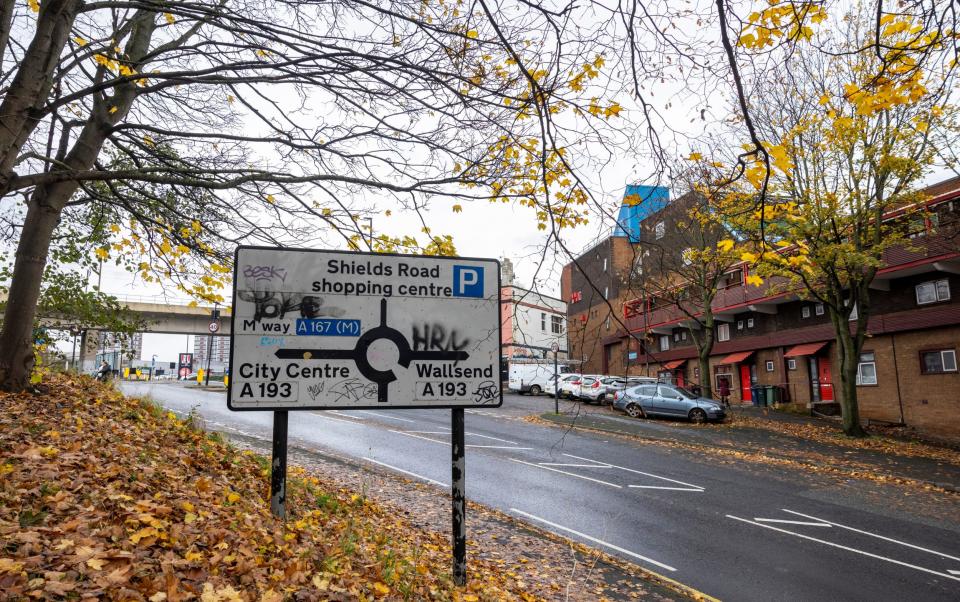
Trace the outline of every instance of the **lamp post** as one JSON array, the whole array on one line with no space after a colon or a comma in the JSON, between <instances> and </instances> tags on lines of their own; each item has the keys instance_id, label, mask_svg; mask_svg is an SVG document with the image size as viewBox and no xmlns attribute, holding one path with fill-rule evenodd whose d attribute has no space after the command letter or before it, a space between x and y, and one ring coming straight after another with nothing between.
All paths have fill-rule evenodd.
<instances>
[{"instance_id":1,"label":"lamp post","mask_svg":"<svg viewBox=\"0 0 960 602\"><path fill-rule=\"evenodd\" d=\"M554 377L553 375L554 385L555 414L559 414L559 406L558 397L559 393L558 388L558 356L559 346L558 342L554 341L551 346L551 349L553 353L554 365Z\"/></svg>"}]
</instances>

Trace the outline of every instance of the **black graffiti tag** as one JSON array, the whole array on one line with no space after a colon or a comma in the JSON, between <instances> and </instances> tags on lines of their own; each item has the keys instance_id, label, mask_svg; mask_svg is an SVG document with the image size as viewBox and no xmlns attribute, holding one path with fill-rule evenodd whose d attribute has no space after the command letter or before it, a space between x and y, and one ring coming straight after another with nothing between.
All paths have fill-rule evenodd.
<instances>
[{"instance_id":1,"label":"black graffiti tag","mask_svg":"<svg viewBox=\"0 0 960 602\"><path fill-rule=\"evenodd\" d=\"M470 345L470 340L461 336L456 328L449 329L441 324L434 323L432 324L412 325L412 348L416 351L422 350L433 351L462 351Z\"/></svg>"}]
</instances>

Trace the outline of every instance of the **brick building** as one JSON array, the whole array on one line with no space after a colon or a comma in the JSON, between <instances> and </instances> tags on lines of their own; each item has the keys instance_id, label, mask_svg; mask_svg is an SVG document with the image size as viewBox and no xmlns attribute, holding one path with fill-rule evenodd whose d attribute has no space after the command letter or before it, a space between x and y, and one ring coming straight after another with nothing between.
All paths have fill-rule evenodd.
<instances>
[{"instance_id":1,"label":"brick building","mask_svg":"<svg viewBox=\"0 0 960 602\"><path fill-rule=\"evenodd\" d=\"M570 354L584 361L584 373L647 374L691 385L709 377L714 386L726 378L735 402L750 403L753 385L778 385L789 403L805 405L835 402L839 394L839 357L826 308L785 290L773 279L759 287L744 284L750 268L745 263L731 267L711 306L717 321L709 375L700 375L686 315L673 305L658 306L655 299L644 298L632 284L645 268L645 258L664 249L683 252L671 245L671 235L676 232L675 217L685 197L644 214L633 235L614 235L591 248L563 269L562 298L568 301ZM933 433L960 434L960 374L956 356L960 340L960 238L955 237L960 219L960 178L928 188L930 217L922 223L909 243L886 251L882 268L871 288L871 317L859 367L858 396L863 420L903 424Z\"/></svg>"}]
</instances>

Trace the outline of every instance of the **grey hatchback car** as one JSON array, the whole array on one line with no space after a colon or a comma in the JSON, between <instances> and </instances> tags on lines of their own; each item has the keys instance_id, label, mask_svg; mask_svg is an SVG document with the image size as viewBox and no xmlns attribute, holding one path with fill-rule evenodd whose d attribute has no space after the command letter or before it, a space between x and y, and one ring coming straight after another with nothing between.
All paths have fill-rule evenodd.
<instances>
[{"instance_id":1,"label":"grey hatchback car","mask_svg":"<svg viewBox=\"0 0 960 602\"><path fill-rule=\"evenodd\" d=\"M688 390L678 386L661 383L657 384L645 384L628 388L614 393L613 407L624 411L633 418L644 414L677 417L684 417L696 423L702 423L711 420L722 420L725 416L725 411L721 402L696 395Z\"/></svg>"}]
</instances>

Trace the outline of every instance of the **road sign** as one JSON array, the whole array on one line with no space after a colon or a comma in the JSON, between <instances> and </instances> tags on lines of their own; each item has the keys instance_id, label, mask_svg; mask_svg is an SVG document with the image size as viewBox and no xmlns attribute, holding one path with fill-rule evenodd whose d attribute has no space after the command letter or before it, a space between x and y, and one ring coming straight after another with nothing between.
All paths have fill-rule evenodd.
<instances>
[{"instance_id":1,"label":"road sign","mask_svg":"<svg viewBox=\"0 0 960 602\"><path fill-rule=\"evenodd\" d=\"M551 345L551 351L556 354L559 350L559 346L558 342L554 341Z\"/></svg>"},{"instance_id":2,"label":"road sign","mask_svg":"<svg viewBox=\"0 0 960 602\"><path fill-rule=\"evenodd\" d=\"M214 321L209 323L208 328L209 332L214 333L218 332L220 325L218 321Z\"/></svg>"},{"instance_id":3,"label":"road sign","mask_svg":"<svg viewBox=\"0 0 960 602\"><path fill-rule=\"evenodd\" d=\"M281 410L348 408L429 408L497 407L503 402L500 387L500 342L499 261L491 259L457 258L250 247L240 247L236 252L231 337L231 381L228 390L228 406L233 410Z\"/></svg>"}]
</instances>

